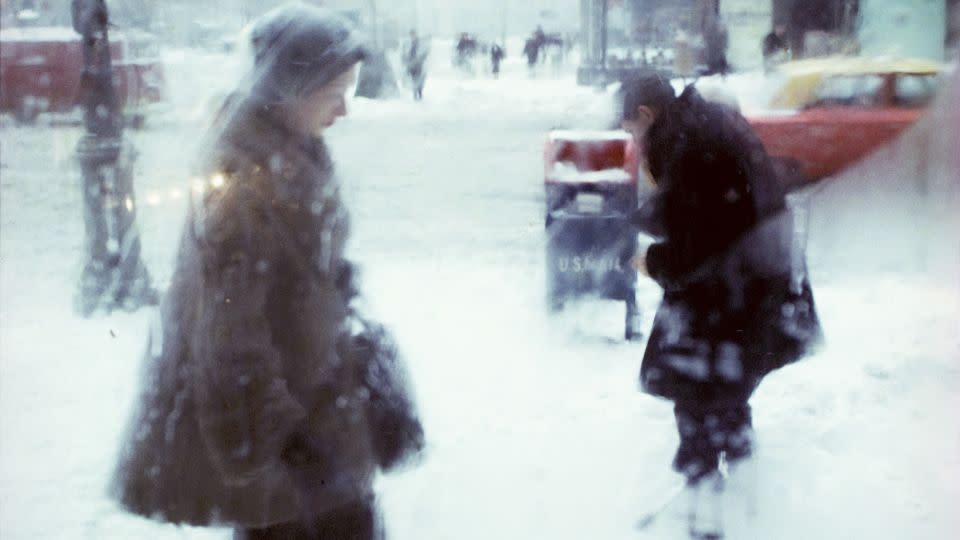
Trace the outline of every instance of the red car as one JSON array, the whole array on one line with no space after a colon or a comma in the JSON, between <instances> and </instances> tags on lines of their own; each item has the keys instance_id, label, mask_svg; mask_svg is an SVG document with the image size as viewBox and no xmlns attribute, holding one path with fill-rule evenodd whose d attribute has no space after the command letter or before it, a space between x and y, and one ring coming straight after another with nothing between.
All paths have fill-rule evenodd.
<instances>
[{"instance_id":1,"label":"red car","mask_svg":"<svg viewBox=\"0 0 960 540\"><path fill-rule=\"evenodd\" d=\"M790 187L831 176L895 138L918 119L936 92L940 65L920 60L879 60L859 58L799 60L780 66L785 78L783 86L773 99L771 106L782 110L746 116L768 151L785 169Z\"/></svg>"},{"instance_id":2,"label":"red car","mask_svg":"<svg viewBox=\"0 0 960 540\"><path fill-rule=\"evenodd\" d=\"M20 122L32 122L40 112L69 112L78 106L80 79L83 62L80 36L70 27L30 27L26 28L7 28L0 31L0 111L11 112ZM153 36L145 33L115 33L110 35L113 80L119 102L126 116L136 125L142 123L147 113L148 106L163 101L165 92L165 82L163 68L159 60L158 48Z\"/></svg>"}]
</instances>

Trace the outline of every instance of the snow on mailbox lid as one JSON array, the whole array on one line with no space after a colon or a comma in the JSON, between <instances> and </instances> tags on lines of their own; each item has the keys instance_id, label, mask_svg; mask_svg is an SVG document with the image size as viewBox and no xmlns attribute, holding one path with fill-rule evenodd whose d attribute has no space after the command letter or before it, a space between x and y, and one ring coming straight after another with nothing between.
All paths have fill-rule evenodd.
<instances>
[{"instance_id":1,"label":"snow on mailbox lid","mask_svg":"<svg viewBox=\"0 0 960 540\"><path fill-rule=\"evenodd\" d=\"M545 147L544 161L545 169L545 181L560 183L616 183L635 182L637 177L637 157L631 134L621 130L554 130L549 133Z\"/></svg>"}]
</instances>

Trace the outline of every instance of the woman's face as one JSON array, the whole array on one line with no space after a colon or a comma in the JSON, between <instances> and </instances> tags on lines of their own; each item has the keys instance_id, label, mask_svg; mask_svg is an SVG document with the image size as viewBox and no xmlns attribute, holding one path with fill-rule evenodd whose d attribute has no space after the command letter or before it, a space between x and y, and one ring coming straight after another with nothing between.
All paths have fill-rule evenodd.
<instances>
[{"instance_id":1,"label":"woman's face","mask_svg":"<svg viewBox=\"0 0 960 540\"><path fill-rule=\"evenodd\" d=\"M327 128L333 125L337 118L347 114L346 103L346 93L354 88L357 78L357 66L356 64L342 74L297 102L288 110L290 123L296 130L306 134L319 135Z\"/></svg>"}]
</instances>

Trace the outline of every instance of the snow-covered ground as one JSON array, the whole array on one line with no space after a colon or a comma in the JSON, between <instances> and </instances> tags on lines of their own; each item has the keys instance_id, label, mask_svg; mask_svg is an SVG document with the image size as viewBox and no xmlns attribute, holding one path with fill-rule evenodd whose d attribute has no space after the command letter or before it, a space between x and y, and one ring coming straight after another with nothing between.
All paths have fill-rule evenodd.
<instances>
[{"instance_id":1,"label":"snow-covered ground","mask_svg":"<svg viewBox=\"0 0 960 540\"><path fill-rule=\"evenodd\" d=\"M679 480L668 468L677 441L670 404L639 393L635 383L644 344L622 342L622 304L587 300L552 318L544 311L543 144L548 128L602 128L609 125L610 95L573 85L571 78L528 78L518 56L511 57L499 82L484 76L462 81L438 50L422 104L405 96L386 101L355 100L349 115L328 136L347 189L354 225L351 252L362 267L365 293L373 310L392 326L408 359L430 444L421 467L381 479L378 486L391 539L684 539L683 504L674 506L646 532L634 531L635 520ZM952 97L923 128L810 197L810 269L829 344L821 354L769 376L753 399L759 443L752 482L735 475L726 507L729 539L949 539L960 529L960 430L955 413L960 405L960 229L957 225L957 84ZM69 303L80 267L82 233L79 178L73 155L80 127L18 127L2 118L0 137L0 539L230 539L229 530L172 527L125 514L105 494L121 431L139 386L139 354L155 314L152 310L77 318ZM173 109L141 131L127 133L139 149L136 185L147 265L161 285L169 279L184 208L188 161L196 143L205 97L230 77L230 62L222 57L188 51L167 55ZM660 292L645 280L638 293L649 325Z\"/></svg>"}]
</instances>

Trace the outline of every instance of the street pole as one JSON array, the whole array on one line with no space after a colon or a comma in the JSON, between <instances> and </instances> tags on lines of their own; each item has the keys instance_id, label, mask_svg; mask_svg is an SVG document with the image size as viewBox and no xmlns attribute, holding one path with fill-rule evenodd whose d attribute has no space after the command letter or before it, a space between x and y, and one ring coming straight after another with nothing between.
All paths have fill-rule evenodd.
<instances>
[{"instance_id":1,"label":"street pole","mask_svg":"<svg viewBox=\"0 0 960 540\"><path fill-rule=\"evenodd\" d=\"M98 307L110 311L117 308L132 310L143 305L156 304L158 299L140 255L140 240L136 222L136 207L133 189L132 169L135 153L133 146L122 137L122 120L114 87L108 33L108 12L104 0L71 0L73 27L81 35L84 65L82 69L80 90L84 111L85 134L81 137L76 150L82 173L86 255L74 308L83 316L90 316Z\"/></svg>"},{"instance_id":2,"label":"street pole","mask_svg":"<svg viewBox=\"0 0 960 540\"><path fill-rule=\"evenodd\" d=\"M601 4L600 38L601 42L601 71L603 80L603 84L607 84L607 59L608 37L608 0L600 0Z\"/></svg>"},{"instance_id":3,"label":"street pole","mask_svg":"<svg viewBox=\"0 0 960 540\"><path fill-rule=\"evenodd\" d=\"M413 0L413 14L411 28L417 31L418 35L422 33L422 32L419 20L419 0Z\"/></svg>"},{"instance_id":4,"label":"street pole","mask_svg":"<svg viewBox=\"0 0 960 540\"><path fill-rule=\"evenodd\" d=\"M369 0L369 7L371 24L370 23L374 47L379 50L381 47L378 24L378 17L376 4L375 0Z\"/></svg>"},{"instance_id":5,"label":"street pole","mask_svg":"<svg viewBox=\"0 0 960 540\"><path fill-rule=\"evenodd\" d=\"M508 4L509 0L503 0L502 7L502 15L501 38L501 45L505 51L506 47L507 24L508 22Z\"/></svg>"}]
</instances>

